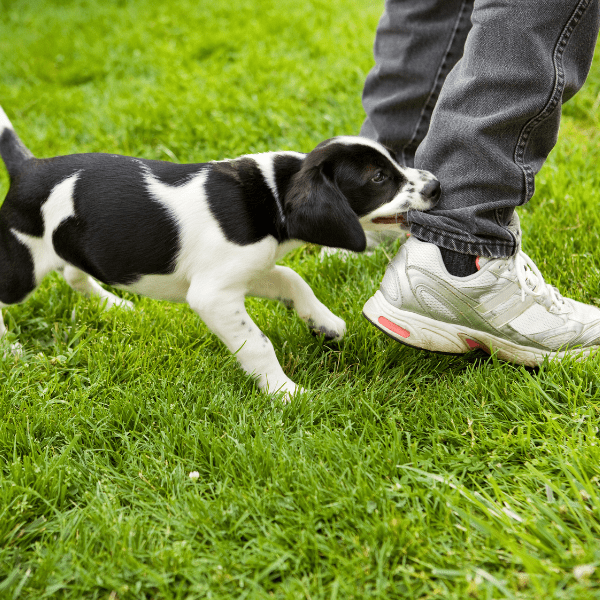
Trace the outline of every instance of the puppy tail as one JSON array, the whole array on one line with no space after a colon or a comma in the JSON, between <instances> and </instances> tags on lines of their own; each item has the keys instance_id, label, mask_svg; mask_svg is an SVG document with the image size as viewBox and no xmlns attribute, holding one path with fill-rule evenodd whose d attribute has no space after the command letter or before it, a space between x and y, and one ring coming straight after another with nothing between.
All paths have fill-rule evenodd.
<instances>
[{"instance_id":1,"label":"puppy tail","mask_svg":"<svg viewBox=\"0 0 600 600\"><path fill-rule=\"evenodd\" d=\"M21 170L23 163L34 157L33 154L27 149L15 132L11 122L0 105L0 154L6 166L11 181L15 179L18 174Z\"/></svg>"}]
</instances>

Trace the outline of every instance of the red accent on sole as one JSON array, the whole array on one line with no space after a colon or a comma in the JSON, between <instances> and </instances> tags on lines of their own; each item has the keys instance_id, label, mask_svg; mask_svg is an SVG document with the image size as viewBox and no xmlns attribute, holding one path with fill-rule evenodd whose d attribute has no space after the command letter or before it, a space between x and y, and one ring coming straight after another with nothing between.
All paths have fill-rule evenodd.
<instances>
[{"instance_id":1,"label":"red accent on sole","mask_svg":"<svg viewBox=\"0 0 600 600\"><path fill-rule=\"evenodd\" d=\"M478 271L481 269L479 259L480 259L479 255L476 259L475 264Z\"/></svg>"},{"instance_id":2,"label":"red accent on sole","mask_svg":"<svg viewBox=\"0 0 600 600\"><path fill-rule=\"evenodd\" d=\"M399 335L404 338L408 338L410 336L410 332L390 321L381 315L378 319L379 323L391 331Z\"/></svg>"},{"instance_id":3,"label":"red accent on sole","mask_svg":"<svg viewBox=\"0 0 600 600\"><path fill-rule=\"evenodd\" d=\"M465 341L471 350L477 349L481 349L485 352L489 354L490 354L490 350L484 345L474 340L465 337Z\"/></svg>"}]
</instances>

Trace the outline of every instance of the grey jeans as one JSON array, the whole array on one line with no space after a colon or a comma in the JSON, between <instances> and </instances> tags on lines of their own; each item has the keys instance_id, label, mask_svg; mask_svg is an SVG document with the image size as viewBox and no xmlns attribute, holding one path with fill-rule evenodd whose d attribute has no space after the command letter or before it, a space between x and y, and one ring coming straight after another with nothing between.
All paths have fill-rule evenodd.
<instances>
[{"instance_id":1,"label":"grey jeans","mask_svg":"<svg viewBox=\"0 0 600 600\"><path fill-rule=\"evenodd\" d=\"M411 232L420 239L461 253L503 258L517 252L515 237L507 228L515 207L528 202L534 191L534 178L556 142L562 105L582 87L591 64L600 21L600 0L386 0L385 12L378 26L375 42L375 66L366 79L363 102L367 117L360 133L392 148L400 162L433 172L441 182L443 192L439 205L428 213L410 212Z\"/></svg>"}]
</instances>

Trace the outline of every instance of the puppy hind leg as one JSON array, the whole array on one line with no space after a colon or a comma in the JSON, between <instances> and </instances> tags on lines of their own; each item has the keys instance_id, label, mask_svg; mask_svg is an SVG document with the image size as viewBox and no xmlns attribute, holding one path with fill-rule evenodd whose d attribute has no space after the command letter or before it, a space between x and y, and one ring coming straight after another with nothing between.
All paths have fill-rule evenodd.
<instances>
[{"instance_id":1,"label":"puppy hind leg","mask_svg":"<svg viewBox=\"0 0 600 600\"><path fill-rule=\"evenodd\" d=\"M105 302L105 310L109 310L112 306L116 306L131 309L135 306L129 301L121 298L104 289L101 285L90 276L84 272L71 265L66 265L63 271L63 276L72 289L81 293L87 297L99 297L101 301Z\"/></svg>"},{"instance_id":2,"label":"puppy hind leg","mask_svg":"<svg viewBox=\"0 0 600 600\"><path fill-rule=\"evenodd\" d=\"M301 390L294 382L285 375L277 358L272 344L247 313L244 303L244 295L231 296L230 292L226 293L208 289L202 282L192 282L187 297L188 304L201 318L211 331L217 335L230 351L234 353L242 369L249 375L256 377L259 388L268 394L283 393L284 401L289 401L292 395Z\"/></svg>"},{"instance_id":3,"label":"puppy hind leg","mask_svg":"<svg viewBox=\"0 0 600 600\"><path fill-rule=\"evenodd\" d=\"M272 270L253 281L250 291L250 295L279 300L294 307L299 315L315 333L325 335L326 339L337 340L342 338L346 331L345 322L334 314L323 304L319 301L310 287L292 268L276 265Z\"/></svg>"}]
</instances>

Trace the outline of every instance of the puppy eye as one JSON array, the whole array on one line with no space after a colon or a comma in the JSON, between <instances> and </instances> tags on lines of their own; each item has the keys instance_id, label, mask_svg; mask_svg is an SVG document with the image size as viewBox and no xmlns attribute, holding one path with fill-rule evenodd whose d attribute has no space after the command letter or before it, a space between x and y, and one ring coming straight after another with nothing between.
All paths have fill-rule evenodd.
<instances>
[{"instance_id":1,"label":"puppy eye","mask_svg":"<svg viewBox=\"0 0 600 600\"><path fill-rule=\"evenodd\" d=\"M381 171L379 171L373 178L372 176L372 181L376 183L380 183L386 180L387 178L387 176Z\"/></svg>"}]
</instances>

